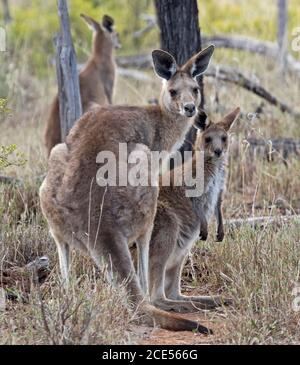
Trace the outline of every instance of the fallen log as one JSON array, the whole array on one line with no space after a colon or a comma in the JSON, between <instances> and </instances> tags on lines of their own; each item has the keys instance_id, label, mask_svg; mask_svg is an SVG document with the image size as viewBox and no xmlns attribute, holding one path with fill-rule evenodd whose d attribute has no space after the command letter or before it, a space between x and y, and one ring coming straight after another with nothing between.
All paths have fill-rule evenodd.
<instances>
[{"instance_id":1,"label":"fallen log","mask_svg":"<svg viewBox=\"0 0 300 365\"><path fill-rule=\"evenodd\" d=\"M296 111L292 108L279 100L267 90L262 86L255 81L252 81L239 71L234 69L235 68L228 67L211 65L208 70L205 74L206 77L213 77L219 80L232 83L237 85L247 90L252 92L258 96L262 98L272 105L278 107L282 112L286 112L290 114L296 118L300 118L300 113Z\"/></svg>"},{"instance_id":2,"label":"fallen log","mask_svg":"<svg viewBox=\"0 0 300 365\"><path fill-rule=\"evenodd\" d=\"M21 185L23 184L22 180L12 177L0 175L0 183L14 185Z\"/></svg>"},{"instance_id":3,"label":"fallen log","mask_svg":"<svg viewBox=\"0 0 300 365\"><path fill-rule=\"evenodd\" d=\"M148 69L152 67L152 62L151 55L147 54L139 54L141 55L121 56L117 57L116 60L118 66L121 67L127 68L144 69Z\"/></svg>"},{"instance_id":4,"label":"fallen log","mask_svg":"<svg viewBox=\"0 0 300 365\"><path fill-rule=\"evenodd\" d=\"M244 141L247 145L247 149L248 148L257 155L260 155L266 158L270 161L273 161L275 154L280 154L280 157L284 160L288 159L292 155L299 157L300 155L300 140L297 140L289 138L280 138L265 140L267 139L261 139L250 137L244 139ZM235 158L239 154L239 150L240 142L233 140L231 144L232 154Z\"/></svg>"},{"instance_id":5,"label":"fallen log","mask_svg":"<svg viewBox=\"0 0 300 365\"><path fill-rule=\"evenodd\" d=\"M138 70L130 69L119 67L117 69L118 76L119 75L126 78L130 78L134 79L138 81L150 81L151 79L146 73Z\"/></svg>"},{"instance_id":6,"label":"fallen log","mask_svg":"<svg viewBox=\"0 0 300 365\"><path fill-rule=\"evenodd\" d=\"M36 285L41 284L45 281L48 276L50 272L49 265L49 259L46 255L38 258L24 266L20 267L15 266L4 270L0 269L0 288L4 289L7 299L17 299L20 293L22 298L25 298L26 294L30 293L30 291L32 284Z\"/></svg>"},{"instance_id":7,"label":"fallen log","mask_svg":"<svg viewBox=\"0 0 300 365\"><path fill-rule=\"evenodd\" d=\"M257 40L253 38L240 36L224 36L220 35L208 36L203 35L202 38L203 43L206 45L213 43L217 48L224 48L245 51L253 53L257 53L266 57L274 61L278 60L279 49L278 45L272 42ZM286 55L285 65L288 71L295 73L300 78L300 63L290 54Z\"/></svg>"},{"instance_id":8,"label":"fallen log","mask_svg":"<svg viewBox=\"0 0 300 365\"><path fill-rule=\"evenodd\" d=\"M249 226L254 229L260 229L264 228L269 225L281 226L284 224L292 222L299 222L300 224L300 215L288 215L284 216L270 216L256 217L236 219L225 220L224 224L230 229L228 230L236 230L241 228L242 227Z\"/></svg>"}]
</instances>

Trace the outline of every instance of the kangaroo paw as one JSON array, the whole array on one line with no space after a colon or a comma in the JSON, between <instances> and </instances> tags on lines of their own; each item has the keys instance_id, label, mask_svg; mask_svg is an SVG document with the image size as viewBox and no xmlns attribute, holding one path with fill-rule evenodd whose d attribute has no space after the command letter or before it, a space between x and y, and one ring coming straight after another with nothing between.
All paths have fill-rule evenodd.
<instances>
[{"instance_id":1,"label":"kangaroo paw","mask_svg":"<svg viewBox=\"0 0 300 365\"><path fill-rule=\"evenodd\" d=\"M216 237L216 241L218 242L222 242L224 238L225 234L224 236L224 232L218 232Z\"/></svg>"},{"instance_id":2,"label":"kangaroo paw","mask_svg":"<svg viewBox=\"0 0 300 365\"><path fill-rule=\"evenodd\" d=\"M208 236L208 232L207 230L203 230L201 229L199 236L200 240L205 241L207 240Z\"/></svg>"}]
</instances>

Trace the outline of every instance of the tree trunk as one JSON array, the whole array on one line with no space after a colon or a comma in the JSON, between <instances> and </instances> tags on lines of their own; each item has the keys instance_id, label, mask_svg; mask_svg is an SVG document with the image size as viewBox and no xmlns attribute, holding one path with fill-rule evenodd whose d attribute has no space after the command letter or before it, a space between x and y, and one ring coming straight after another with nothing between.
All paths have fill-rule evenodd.
<instances>
[{"instance_id":1,"label":"tree trunk","mask_svg":"<svg viewBox=\"0 0 300 365\"><path fill-rule=\"evenodd\" d=\"M284 68L286 62L287 46L287 27L288 17L287 4L287 0L278 0L278 23L277 36L279 51L278 58L279 56L279 62L282 68Z\"/></svg>"},{"instance_id":2,"label":"tree trunk","mask_svg":"<svg viewBox=\"0 0 300 365\"><path fill-rule=\"evenodd\" d=\"M160 30L161 48L171 53L175 58L179 66L181 66L192 56L201 50L201 36L199 24L197 0L155 0L155 4L157 15L157 19ZM190 149L190 143L194 143L196 136L196 129L192 127L186 138L189 143L184 148ZM202 76L198 80L201 91L201 108L203 108L204 104L203 81Z\"/></svg>"},{"instance_id":3,"label":"tree trunk","mask_svg":"<svg viewBox=\"0 0 300 365\"><path fill-rule=\"evenodd\" d=\"M4 20L5 24L6 24L10 23L12 19L10 13L9 5L8 0L2 0L3 8Z\"/></svg>"},{"instance_id":4,"label":"tree trunk","mask_svg":"<svg viewBox=\"0 0 300 365\"><path fill-rule=\"evenodd\" d=\"M57 73L60 114L62 140L64 140L77 119L79 119L82 114L82 108L80 90L79 79L77 71L77 64L76 55L71 37L69 17L66 0L58 0L58 10L60 21L60 33L56 40L57 53L56 56L56 67Z\"/></svg>"}]
</instances>

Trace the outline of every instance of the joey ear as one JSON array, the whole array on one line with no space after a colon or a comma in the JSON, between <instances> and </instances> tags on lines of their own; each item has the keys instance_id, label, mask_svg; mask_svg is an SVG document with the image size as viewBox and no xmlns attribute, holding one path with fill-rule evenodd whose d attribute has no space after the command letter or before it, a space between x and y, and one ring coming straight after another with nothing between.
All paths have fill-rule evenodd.
<instances>
[{"instance_id":1,"label":"joey ear","mask_svg":"<svg viewBox=\"0 0 300 365\"><path fill-rule=\"evenodd\" d=\"M108 15L104 15L102 19L102 24L105 29L110 32L114 31L113 30L114 23L114 19L110 16Z\"/></svg>"},{"instance_id":2,"label":"joey ear","mask_svg":"<svg viewBox=\"0 0 300 365\"><path fill-rule=\"evenodd\" d=\"M90 17L84 14L80 14L80 15L85 21L91 30L96 31L98 31L102 29L100 24L97 21Z\"/></svg>"},{"instance_id":3,"label":"joey ear","mask_svg":"<svg viewBox=\"0 0 300 365\"><path fill-rule=\"evenodd\" d=\"M240 113L240 109L239 107L237 108L223 118L218 124L227 131L229 131L232 126L234 122L237 118Z\"/></svg>"},{"instance_id":4,"label":"joey ear","mask_svg":"<svg viewBox=\"0 0 300 365\"><path fill-rule=\"evenodd\" d=\"M154 50L152 53L152 57L153 61L154 69L157 75L162 78L166 80L169 80L176 72L178 67L175 60L173 56L167 52L162 50Z\"/></svg>"},{"instance_id":5,"label":"joey ear","mask_svg":"<svg viewBox=\"0 0 300 365\"><path fill-rule=\"evenodd\" d=\"M182 67L183 71L190 73L190 75L194 78L204 73L207 69L209 65L212 56L214 52L215 46L211 45L206 48L194 56Z\"/></svg>"}]
</instances>

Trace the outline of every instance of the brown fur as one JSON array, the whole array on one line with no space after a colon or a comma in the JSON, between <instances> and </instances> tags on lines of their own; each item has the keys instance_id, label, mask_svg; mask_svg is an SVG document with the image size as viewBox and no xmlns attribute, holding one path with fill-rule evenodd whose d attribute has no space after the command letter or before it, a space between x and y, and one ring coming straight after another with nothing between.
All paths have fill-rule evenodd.
<instances>
[{"instance_id":1,"label":"brown fur","mask_svg":"<svg viewBox=\"0 0 300 365\"><path fill-rule=\"evenodd\" d=\"M109 106L94 109L85 114L75 125L67 138L66 144L60 144L52 150L49 161L49 171L40 191L41 205L58 249L61 269L64 280L68 280L69 246L79 248L90 255L99 267L104 259L120 282L126 280L129 294L135 306L149 318L153 318L161 327L177 330L187 330L194 329L207 334L208 329L196 323L163 312L148 303L148 250L157 205L158 187L111 186L101 187L96 183L97 168L96 157L100 151L112 151L119 161L118 151L119 143L127 143L129 152L138 149L137 143L146 151L172 151L179 141L183 142L186 133L194 122L195 114L191 115L190 111L184 111L184 103L199 105L199 93L193 95L190 90L198 84L187 72L184 67L179 68L171 55L162 51L154 51L153 56L156 72L166 80L162 92L160 106L137 107L121 106ZM138 276L136 275L128 246L135 241L138 245ZM175 103L170 95L169 87L180 74L186 74L177 85L179 97ZM197 58L205 61L205 66L200 69L199 73L205 72L213 51L213 46L199 54ZM154 174L157 180L159 171Z\"/></svg>"},{"instance_id":2,"label":"brown fur","mask_svg":"<svg viewBox=\"0 0 300 365\"><path fill-rule=\"evenodd\" d=\"M218 297L188 297L181 295L180 288L181 271L187 255L193 245L198 239L199 234L207 234L207 223L213 213L217 209L218 227L218 239L223 232L221 205L221 195L225 182L225 167L227 158L226 154L228 146L227 132L239 112L238 108L217 124L210 124L204 132L199 135L193 150L204 151L204 193L198 197L186 197L186 186L175 186L176 174L183 174L181 167L175 168L171 186L162 186L159 194L157 212L151 239L150 248L149 272L150 276L150 295L152 303L162 309L180 312L189 312L201 309L212 309L223 303L231 303ZM193 176L196 176L196 162L194 154L192 167Z\"/></svg>"},{"instance_id":3,"label":"brown fur","mask_svg":"<svg viewBox=\"0 0 300 365\"><path fill-rule=\"evenodd\" d=\"M103 17L102 25L87 16L81 15L93 30L93 36L92 53L89 59L79 74L79 78L81 98L83 113L92 108L98 105L107 105L112 103L115 78L116 69L113 49L118 46L117 39L117 34L112 28L104 28L105 23L107 27L107 18L111 19L111 27L113 26L113 20L107 16ZM52 148L57 144L61 142L61 132L58 95L56 95L50 109L50 113L46 124L45 135L45 144L48 157Z\"/></svg>"}]
</instances>

